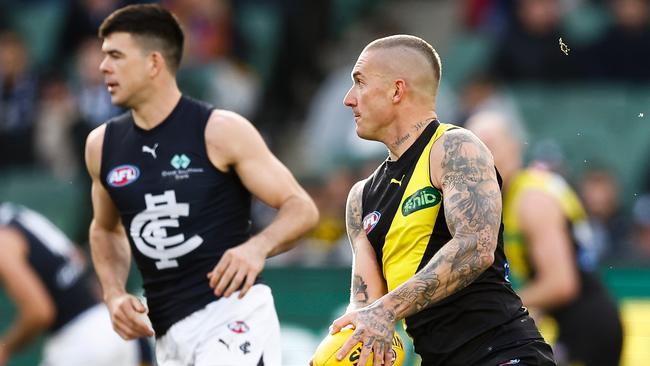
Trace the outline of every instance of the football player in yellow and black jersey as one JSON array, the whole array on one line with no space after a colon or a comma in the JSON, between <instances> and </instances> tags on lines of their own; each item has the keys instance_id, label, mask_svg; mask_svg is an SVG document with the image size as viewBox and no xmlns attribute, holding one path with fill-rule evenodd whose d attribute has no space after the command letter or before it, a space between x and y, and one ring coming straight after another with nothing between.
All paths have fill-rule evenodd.
<instances>
[{"instance_id":1,"label":"football player in yellow and black jersey","mask_svg":"<svg viewBox=\"0 0 650 366\"><path fill-rule=\"evenodd\" d=\"M349 324L355 327L354 333L338 352L337 357L344 355L358 342L364 343L359 365L373 357L373 365L390 364L390 345L396 322L403 319L423 365L555 365L549 345L545 343L508 281L508 267L502 246L501 195L497 173L489 150L470 131L438 122L435 110L435 100L440 77L440 60L434 49L425 41L414 36L398 35L372 41L361 53L352 72L353 85L343 101L354 113L357 133L361 138L383 142L388 149L389 156L369 178L354 185L348 197L346 223L354 257L352 275L351 303L346 314L335 321L331 328L332 334Z\"/></svg>"},{"instance_id":2,"label":"football player in yellow and black jersey","mask_svg":"<svg viewBox=\"0 0 650 366\"><path fill-rule=\"evenodd\" d=\"M594 272L596 264L590 251L591 233L585 212L577 195L559 175L537 167L522 168L522 145L525 134L521 126L495 113L484 112L469 118L467 125L492 151L496 164L504 179L504 216L506 253L511 265L511 277L514 283L520 283L519 292L524 305L548 314L557 323L558 339L555 348L556 360L586 366L618 366L622 345L622 329L617 307Z\"/></svg>"}]
</instances>

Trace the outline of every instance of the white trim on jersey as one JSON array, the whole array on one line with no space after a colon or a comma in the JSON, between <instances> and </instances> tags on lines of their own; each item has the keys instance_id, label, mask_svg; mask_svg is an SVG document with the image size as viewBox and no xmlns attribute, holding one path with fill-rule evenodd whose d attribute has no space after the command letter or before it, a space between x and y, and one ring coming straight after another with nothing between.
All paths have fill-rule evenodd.
<instances>
[{"instance_id":1,"label":"white trim on jersey","mask_svg":"<svg viewBox=\"0 0 650 366\"><path fill-rule=\"evenodd\" d=\"M41 215L33 211L23 207L18 213L16 220L40 241L53 253L63 257L69 257L73 255L75 249L71 242L64 233L48 220Z\"/></svg>"}]
</instances>

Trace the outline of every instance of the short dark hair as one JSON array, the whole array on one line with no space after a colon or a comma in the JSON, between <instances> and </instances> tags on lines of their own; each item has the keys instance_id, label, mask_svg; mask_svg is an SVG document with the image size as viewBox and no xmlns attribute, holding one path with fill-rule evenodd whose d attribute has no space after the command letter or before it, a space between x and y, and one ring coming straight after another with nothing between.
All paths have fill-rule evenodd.
<instances>
[{"instance_id":1,"label":"short dark hair","mask_svg":"<svg viewBox=\"0 0 650 366\"><path fill-rule=\"evenodd\" d=\"M183 32L176 17L169 11L157 4L138 4L126 6L115 11L108 16L103 22L99 28L98 34L100 38L105 38L113 33L119 32L123 32L131 34L137 38L141 38L140 41L145 41L147 46L151 45L156 48L161 52L172 72L176 71L180 65L182 57L184 38Z\"/></svg>"},{"instance_id":2,"label":"short dark hair","mask_svg":"<svg viewBox=\"0 0 650 366\"><path fill-rule=\"evenodd\" d=\"M441 80L441 62L438 54L434 48L426 41L418 37L410 35L394 35L375 40L368 45L366 49L383 49L398 48L402 47L414 50L424 56L430 65L435 79L435 86L434 95Z\"/></svg>"}]
</instances>

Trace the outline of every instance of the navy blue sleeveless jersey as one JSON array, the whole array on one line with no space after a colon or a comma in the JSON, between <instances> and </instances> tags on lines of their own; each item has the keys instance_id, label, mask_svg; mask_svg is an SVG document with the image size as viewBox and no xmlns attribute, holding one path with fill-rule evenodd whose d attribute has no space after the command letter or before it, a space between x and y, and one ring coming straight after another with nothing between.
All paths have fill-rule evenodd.
<instances>
[{"instance_id":1,"label":"navy blue sleeveless jersey","mask_svg":"<svg viewBox=\"0 0 650 366\"><path fill-rule=\"evenodd\" d=\"M15 228L24 236L28 245L28 262L44 285L56 308L55 321L47 331L55 332L85 310L98 303L97 298L93 295L90 284L85 275L85 260L78 253L75 247L63 232L43 216L22 206L4 202L0 207L0 225Z\"/></svg>"},{"instance_id":2,"label":"navy blue sleeveless jersey","mask_svg":"<svg viewBox=\"0 0 650 366\"><path fill-rule=\"evenodd\" d=\"M217 299L205 275L212 270L226 250L242 243L250 237L250 218L251 196L233 171L223 172L217 169L208 158L205 140L205 129L213 107L186 97L182 97L174 109L162 123L150 130L143 130L136 125L130 112L107 122L103 145L101 168L101 179L120 215L137 265L141 273L151 321L158 337L162 336L173 324Z\"/></svg>"}]
</instances>

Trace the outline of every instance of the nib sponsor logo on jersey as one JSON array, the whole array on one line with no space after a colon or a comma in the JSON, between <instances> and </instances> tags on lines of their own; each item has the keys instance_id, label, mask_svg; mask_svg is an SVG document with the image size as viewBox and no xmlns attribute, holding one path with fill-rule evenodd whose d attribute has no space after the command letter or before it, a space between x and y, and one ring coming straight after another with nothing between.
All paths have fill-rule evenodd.
<instances>
[{"instance_id":1,"label":"nib sponsor logo on jersey","mask_svg":"<svg viewBox=\"0 0 650 366\"><path fill-rule=\"evenodd\" d=\"M407 216L415 212L425 208L432 207L436 205L440 202L442 197L439 191L430 186L418 190L407 198L405 200L402 205L402 215Z\"/></svg>"},{"instance_id":2,"label":"nib sponsor logo on jersey","mask_svg":"<svg viewBox=\"0 0 650 366\"><path fill-rule=\"evenodd\" d=\"M190 168L191 159L185 154L175 154L172 158L170 162L171 166L175 168L175 170L166 171L162 171L161 175L165 178L172 177L178 180L186 179L190 178L190 175L196 173L203 173L205 169L201 168Z\"/></svg>"},{"instance_id":3,"label":"nib sponsor logo on jersey","mask_svg":"<svg viewBox=\"0 0 650 366\"><path fill-rule=\"evenodd\" d=\"M121 165L112 169L108 174L106 178L107 182L110 186L118 188L125 186L134 182L139 178L140 174L140 170L135 166L126 164L127 165Z\"/></svg>"},{"instance_id":4,"label":"nib sponsor logo on jersey","mask_svg":"<svg viewBox=\"0 0 650 366\"><path fill-rule=\"evenodd\" d=\"M178 218L182 216L188 216L190 208L188 203L177 203L174 190L169 190L160 195L145 194L146 209L135 216L130 224L130 234L137 248L143 255L156 260L155 264L158 269L178 267L176 258L186 255L201 245L204 241L200 236L195 235L186 240L184 234L168 235L167 228L179 228Z\"/></svg>"}]
</instances>

